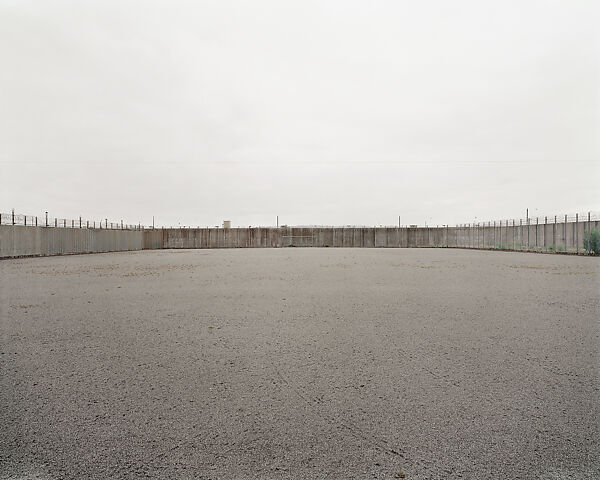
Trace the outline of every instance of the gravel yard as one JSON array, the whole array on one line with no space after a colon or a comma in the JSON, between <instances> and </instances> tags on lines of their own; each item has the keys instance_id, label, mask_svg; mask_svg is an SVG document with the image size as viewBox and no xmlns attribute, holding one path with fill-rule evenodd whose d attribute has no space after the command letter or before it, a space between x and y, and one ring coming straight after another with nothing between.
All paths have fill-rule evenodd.
<instances>
[{"instance_id":1,"label":"gravel yard","mask_svg":"<svg viewBox=\"0 0 600 480\"><path fill-rule=\"evenodd\" d=\"M0 479L200 478L205 479L399 478L414 479L600 479L600 258L448 249L286 249L170 250L5 260L0 262Z\"/></svg>"}]
</instances>

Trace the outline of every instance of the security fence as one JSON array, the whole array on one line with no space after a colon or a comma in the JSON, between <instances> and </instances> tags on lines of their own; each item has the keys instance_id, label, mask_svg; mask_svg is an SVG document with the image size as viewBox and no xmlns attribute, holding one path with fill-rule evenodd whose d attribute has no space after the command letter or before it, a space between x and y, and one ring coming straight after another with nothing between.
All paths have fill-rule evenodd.
<instances>
[{"instance_id":1,"label":"security fence","mask_svg":"<svg viewBox=\"0 0 600 480\"><path fill-rule=\"evenodd\" d=\"M600 212L589 212L582 214L572 214L528 217L519 219L478 222L457 225L456 230L456 246L467 248L478 248L529 251L566 252L581 252L584 248L584 240L591 231L600 227Z\"/></svg>"},{"instance_id":2,"label":"security fence","mask_svg":"<svg viewBox=\"0 0 600 480\"><path fill-rule=\"evenodd\" d=\"M13 211L10 213L0 213L0 225L11 225L34 226L60 228L82 228L95 229L132 230L140 230L147 228L140 223L136 224L125 224L123 220L117 221L109 221L108 219L92 220L84 219L80 217L77 219L69 219L53 217L49 217L47 212L39 216L18 214Z\"/></svg>"},{"instance_id":3,"label":"security fence","mask_svg":"<svg viewBox=\"0 0 600 480\"><path fill-rule=\"evenodd\" d=\"M19 215L12 213L0 215L0 257L39 255L146 249L181 249L315 247L380 248L440 247L564 253L590 253L589 243L583 240L594 230L600 228L600 214L596 212L569 215L536 217L521 219L489 221L455 225L374 227L294 226L234 228L154 228L120 222L75 220Z\"/></svg>"}]
</instances>

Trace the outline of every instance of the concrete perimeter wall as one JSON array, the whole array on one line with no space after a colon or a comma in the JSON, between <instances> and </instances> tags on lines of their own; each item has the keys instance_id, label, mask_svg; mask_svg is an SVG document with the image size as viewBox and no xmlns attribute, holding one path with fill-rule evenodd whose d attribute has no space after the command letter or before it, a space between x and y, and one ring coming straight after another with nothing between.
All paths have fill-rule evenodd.
<instances>
[{"instance_id":1,"label":"concrete perimeter wall","mask_svg":"<svg viewBox=\"0 0 600 480\"><path fill-rule=\"evenodd\" d=\"M354 227L313 227L201 228L134 230L118 230L61 228L8 225L0 226L0 258L27 256L70 254L149 249L177 249L317 247L402 248L411 247L447 247L497 249L527 251L545 251L574 252L583 250L585 232L592 228L600 228L600 221L530 225L509 224L474 227L395 228L391 227L370 228Z\"/></svg>"},{"instance_id":2,"label":"concrete perimeter wall","mask_svg":"<svg viewBox=\"0 0 600 480\"><path fill-rule=\"evenodd\" d=\"M432 227L405 228L383 227L378 228L360 227L307 227L214 228L164 229L146 232L149 246L144 248L253 248L276 247L340 247L391 248L414 247L447 247L539 251L565 251L574 252L583 250L585 232L591 229L600 227L600 221L530 225L493 225L477 227Z\"/></svg>"},{"instance_id":3,"label":"concrete perimeter wall","mask_svg":"<svg viewBox=\"0 0 600 480\"><path fill-rule=\"evenodd\" d=\"M13 225L0 225L0 258L27 256L44 256L83 253L95 253L116 251L141 250L143 246L143 231L137 230L116 230L42 227Z\"/></svg>"}]
</instances>

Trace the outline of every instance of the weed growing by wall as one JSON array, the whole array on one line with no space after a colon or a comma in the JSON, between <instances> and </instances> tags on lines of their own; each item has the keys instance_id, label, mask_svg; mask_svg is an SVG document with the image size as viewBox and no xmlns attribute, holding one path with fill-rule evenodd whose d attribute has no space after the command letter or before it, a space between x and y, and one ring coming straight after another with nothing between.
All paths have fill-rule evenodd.
<instances>
[{"instance_id":1,"label":"weed growing by wall","mask_svg":"<svg viewBox=\"0 0 600 480\"><path fill-rule=\"evenodd\" d=\"M600 232L598 229L596 229L585 231L584 242L584 250L590 251L594 254L600 254Z\"/></svg>"}]
</instances>

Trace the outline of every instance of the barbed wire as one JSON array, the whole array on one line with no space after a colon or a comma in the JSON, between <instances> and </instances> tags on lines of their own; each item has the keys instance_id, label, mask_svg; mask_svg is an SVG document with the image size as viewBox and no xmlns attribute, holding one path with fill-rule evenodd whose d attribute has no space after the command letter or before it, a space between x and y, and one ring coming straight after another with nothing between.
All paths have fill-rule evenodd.
<instances>
[{"instance_id":1,"label":"barbed wire","mask_svg":"<svg viewBox=\"0 0 600 480\"><path fill-rule=\"evenodd\" d=\"M477 226L482 227L487 226L512 226L514 221L514 226L523 225L536 225L566 223L600 221L600 212L592 211L583 213L576 213L556 215L538 215L522 218L485 221L476 221L468 223L462 223L455 226L463 227L470 226L470 227Z\"/></svg>"}]
</instances>

